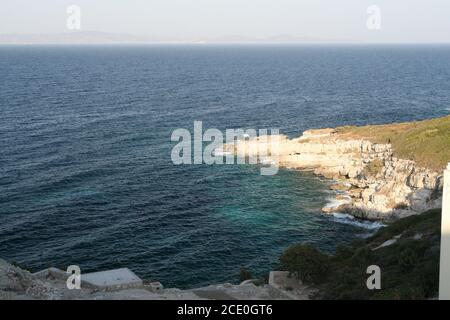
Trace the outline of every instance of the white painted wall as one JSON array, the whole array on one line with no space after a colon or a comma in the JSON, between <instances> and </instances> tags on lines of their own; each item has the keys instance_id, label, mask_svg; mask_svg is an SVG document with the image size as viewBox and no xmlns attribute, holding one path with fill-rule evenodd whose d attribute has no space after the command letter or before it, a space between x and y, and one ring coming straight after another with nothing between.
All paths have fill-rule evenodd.
<instances>
[{"instance_id":1,"label":"white painted wall","mask_svg":"<svg viewBox=\"0 0 450 320\"><path fill-rule=\"evenodd\" d=\"M450 300L450 162L444 174L444 183L443 198L442 215L441 238L440 272L440 276L439 297L440 300Z\"/></svg>"}]
</instances>

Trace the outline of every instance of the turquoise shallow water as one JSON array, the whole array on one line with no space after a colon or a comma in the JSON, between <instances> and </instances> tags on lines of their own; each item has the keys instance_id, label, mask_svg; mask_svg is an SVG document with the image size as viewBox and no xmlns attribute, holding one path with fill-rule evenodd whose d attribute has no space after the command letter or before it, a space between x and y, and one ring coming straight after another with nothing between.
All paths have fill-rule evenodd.
<instances>
[{"instance_id":1,"label":"turquoise shallow water","mask_svg":"<svg viewBox=\"0 0 450 320\"><path fill-rule=\"evenodd\" d=\"M193 120L202 120L205 128L279 128L282 133L294 136L309 128L423 119L448 114L450 95L450 47L332 47L246 46L236 47L210 46L74 47L0 47L0 230L0 257L37 270L50 266L63 268L76 263L84 272L127 266L142 277L158 279L166 286L191 287L216 282L237 281L239 269L244 266L260 276L277 265L279 256L288 245L307 241L325 251L332 252L337 244L348 242L370 231L367 226L321 214L320 209L330 196L326 182L308 173L282 170L275 176L260 176L258 167L246 165L174 166L170 159L172 130L182 127L192 130Z\"/></svg>"}]
</instances>

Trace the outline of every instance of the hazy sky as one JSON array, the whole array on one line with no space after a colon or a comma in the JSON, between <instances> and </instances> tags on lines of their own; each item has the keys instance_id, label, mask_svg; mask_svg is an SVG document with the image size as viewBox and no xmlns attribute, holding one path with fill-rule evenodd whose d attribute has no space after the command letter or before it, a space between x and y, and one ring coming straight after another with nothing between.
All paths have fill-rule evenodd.
<instances>
[{"instance_id":1,"label":"hazy sky","mask_svg":"<svg viewBox=\"0 0 450 320\"><path fill-rule=\"evenodd\" d=\"M56 33L67 32L66 23L67 17L66 8L70 5L78 5L81 9L81 31L98 31L159 37L163 39L180 38L190 39L194 38L203 39L232 35L263 38L283 34L299 37L309 37L327 40L379 42L450 42L450 0L255 0L69 0L0 0L0 33ZM369 30L366 26L368 15L366 11L369 5L377 5L381 10L381 30Z\"/></svg>"}]
</instances>

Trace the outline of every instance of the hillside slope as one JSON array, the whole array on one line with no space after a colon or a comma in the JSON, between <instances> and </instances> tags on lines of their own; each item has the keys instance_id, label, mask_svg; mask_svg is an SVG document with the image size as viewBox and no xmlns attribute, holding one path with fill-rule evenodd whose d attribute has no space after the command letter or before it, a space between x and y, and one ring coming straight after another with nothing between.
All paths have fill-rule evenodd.
<instances>
[{"instance_id":1,"label":"hillside slope","mask_svg":"<svg viewBox=\"0 0 450 320\"><path fill-rule=\"evenodd\" d=\"M355 139L355 138L366 139L375 143L384 144L391 144L396 157L415 161L418 165L439 171L442 171L450 160L450 116L445 117L415 122L398 123L382 125L357 126L350 126L337 128L337 133L345 137Z\"/></svg>"},{"instance_id":2,"label":"hillside slope","mask_svg":"<svg viewBox=\"0 0 450 320\"><path fill-rule=\"evenodd\" d=\"M328 256L307 245L298 245L290 247L280 259L284 269L293 273L303 281L317 286L319 293L315 298L320 299L423 299L436 298L438 294L440 245L440 232L441 210L429 210L422 214L401 219L380 230L370 238L356 241L351 246L339 246L334 256ZM373 265L379 266L381 271L381 290L368 290L366 283L368 278L367 267Z\"/></svg>"}]
</instances>

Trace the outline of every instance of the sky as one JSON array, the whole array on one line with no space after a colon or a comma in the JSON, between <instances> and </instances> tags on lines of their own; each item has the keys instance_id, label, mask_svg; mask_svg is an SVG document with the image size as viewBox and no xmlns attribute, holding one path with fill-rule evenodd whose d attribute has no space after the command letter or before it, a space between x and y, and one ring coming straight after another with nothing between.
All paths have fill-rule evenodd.
<instances>
[{"instance_id":1,"label":"sky","mask_svg":"<svg viewBox=\"0 0 450 320\"><path fill-rule=\"evenodd\" d=\"M97 31L150 37L164 41L174 39L198 40L234 36L254 38L265 38L281 35L288 35L294 37L343 42L405 42L409 43L434 42L450 42L450 0L247 0L38 0L0 0L0 34L49 34L69 32L67 25L68 15L66 11L68 6L76 5L81 9L80 21L81 31ZM376 5L379 10L378 28L367 28L367 21L371 15L366 12L370 5Z\"/></svg>"}]
</instances>

